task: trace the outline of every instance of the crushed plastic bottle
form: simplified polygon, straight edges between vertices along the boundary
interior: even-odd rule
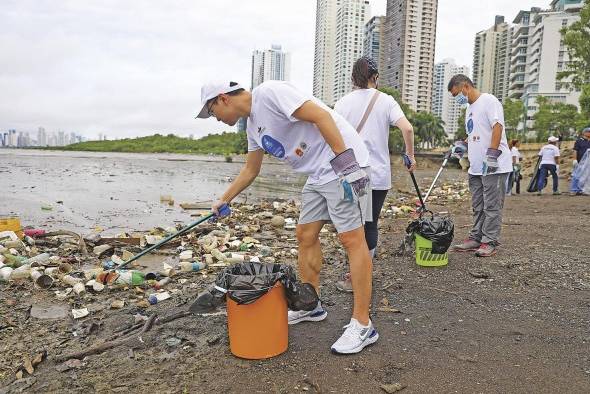
[[[200,262],[181,262],[180,265],[182,271],[185,272],[194,272],[199,271],[205,268],[207,264]]]
[[[145,274],[139,271],[121,271],[118,278],[115,281],[116,284],[126,284],[136,286],[143,284],[145,281]]]

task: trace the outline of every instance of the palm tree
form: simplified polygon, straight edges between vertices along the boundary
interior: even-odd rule
[[[431,148],[447,144],[447,136],[444,127],[444,122],[439,117],[427,112],[419,112],[414,115],[413,123],[416,138],[422,148]]]

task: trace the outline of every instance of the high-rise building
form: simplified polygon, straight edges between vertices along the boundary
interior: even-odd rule
[[[251,60],[251,89],[255,88],[262,83],[269,80],[275,80],[290,81],[290,54],[282,51],[281,45],[272,44],[271,49],[263,50],[253,50]],[[247,118],[239,118],[237,125],[238,131],[245,131],[247,126]]]
[[[317,0],[314,69],[313,94],[327,104],[331,106],[340,98],[349,92],[352,88],[351,76],[353,64],[363,53],[364,27],[370,15],[370,6],[368,0]]]
[[[252,90],[266,80],[277,80],[288,81],[290,78],[290,54],[282,51],[281,45],[272,44],[271,49],[263,50],[257,50],[253,51],[252,56],[251,85]]]
[[[431,107],[435,44],[438,0],[388,0],[385,28],[385,62],[383,83],[400,91],[402,100],[415,110],[420,111],[430,111]]]
[[[523,93],[521,99],[524,101],[527,113],[527,128],[533,126],[532,117],[537,111],[536,97],[541,96],[547,97],[553,102],[559,102],[579,106],[580,92],[567,88],[565,81],[557,81],[557,73],[566,69],[569,59],[568,52],[561,38],[560,30],[580,19],[579,13],[583,4],[582,0],[552,0],[550,10],[536,12],[531,15],[527,51],[527,66],[525,70]]]
[[[64,146],[65,144],[65,135],[63,131],[58,131],[57,144],[57,146]]]
[[[37,145],[40,146],[47,146],[47,135],[45,130],[43,127],[39,127],[38,129],[37,138]]]
[[[532,25],[532,21],[537,13],[542,10],[534,6],[530,11],[520,11],[513,21],[512,34],[509,88],[508,94],[511,99],[520,99],[524,92],[525,77],[528,69],[528,58],[529,38],[530,40],[529,32]]]
[[[468,66],[456,66],[454,59],[444,59],[442,62],[436,63],[434,69],[432,107],[432,113],[442,119],[445,123],[444,128],[449,138],[454,138],[456,132],[459,126],[457,122],[461,114],[461,107],[450,94],[447,89],[448,83],[452,77],[457,74],[463,74],[469,76],[470,71]]]
[[[16,130],[12,129],[8,130],[8,141],[7,146],[12,147],[17,147],[18,145],[18,138]]]
[[[473,59],[473,81],[475,85],[480,91],[493,94],[501,101],[508,96],[508,92],[510,85],[510,70],[512,35],[512,28],[509,24],[505,22],[503,16],[496,16],[494,25],[488,29],[477,33],[475,39]]]
[[[335,101],[333,97],[334,75],[334,71],[336,32],[336,20],[337,12],[342,0],[317,0],[314,60],[313,95],[323,101],[328,105],[333,105]]]
[[[369,18],[370,12],[370,6],[368,1],[364,0],[341,0],[341,4],[337,12],[335,53],[333,99],[337,101],[352,90],[352,69],[355,61],[362,56],[363,52],[364,31],[364,27]]]
[[[380,75],[384,75],[383,67],[385,62],[384,39],[384,28],[386,17],[384,16],[374,16],[365,24],[364,33],[363,56],[367,56],[376,61]]]

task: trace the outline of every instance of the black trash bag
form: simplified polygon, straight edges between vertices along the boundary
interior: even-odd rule
[[[413,221],[409,224],[406,230],[406,234],[418,234],[424,238],[432,241],[432,254],[443,254],[447,252],[453,240],[454,232],[454,225],[452,221],[449,217],[445,217],[432,215],[430,218],[421,216],[420,218]]]
[[[267,264],[252,262],[236,264],[225,269],[218,274],[214,284],[198,295],[196,301],[190,306],[190,311],[194,313],[203,313],[211,311],[224,302],[226,295],[239,304],[251,304],[267,293],[277,282],[281,282],[285,289],[288,306],[291,310],[313,310],[317,305],[319,298],[314,288],[310,284],[297,281],[295,271],[291,266],[278,264]]]

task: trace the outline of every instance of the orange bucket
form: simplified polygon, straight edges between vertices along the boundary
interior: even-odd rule
[[[11,231],[15,232],[18,237],[22,239],[24,235],[21,225],[19,217],[13,216],[0,216],[0,232],[5,231]]]
[[[288,329],[287,306],[283,284],[277,283],[269,292],[251,304],[239,305],[227,296],[227,316],[230,350],[235,356],[246,359],[264,359],[278,355],[286,351],[288,347]]]

